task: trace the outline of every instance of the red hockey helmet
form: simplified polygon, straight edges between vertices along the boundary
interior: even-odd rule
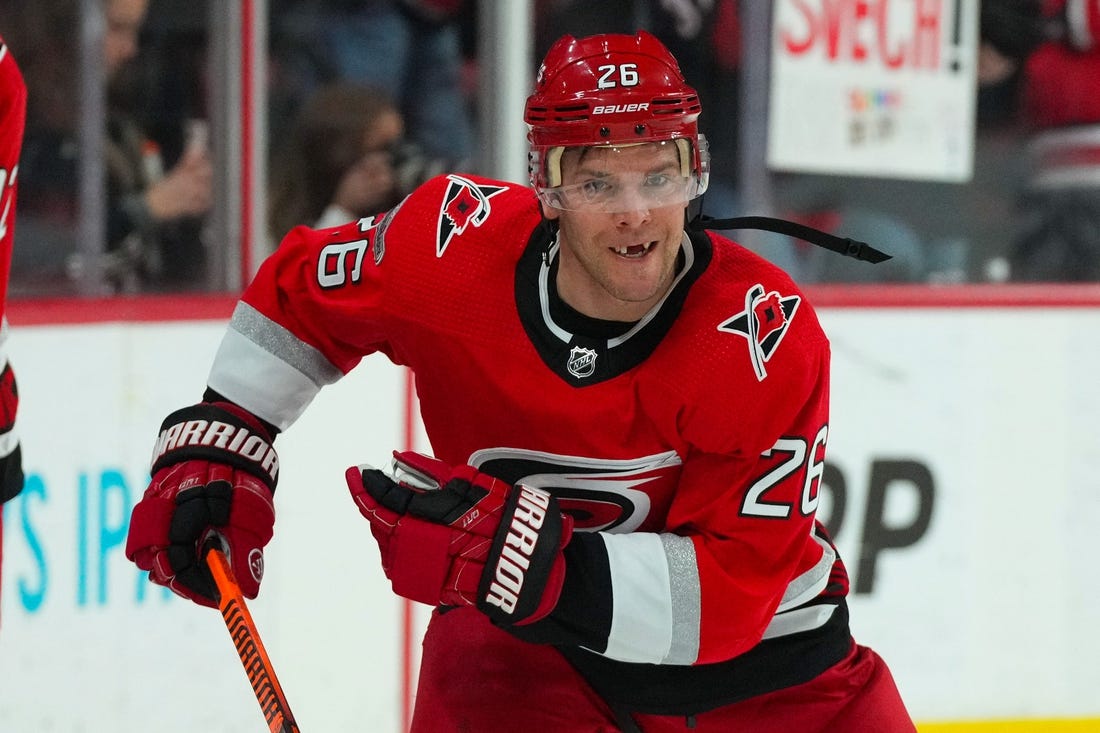
[[[635,35],[605,34],[579,39],[564,35],[551,47],[538,71],[535,92],[527,99],[524,118],[529,127],[529,170],[534,187],[544,201],[559,208],[566,208],[546,190],[562,186],[560,159],[565,148],[584,146],[620,147],[642,143],[673,142],[679,152],[682,177],[690,184],[684,187],[684,203],[706,191],[709,174],[709,157],[705,140],[698,134],[697,121],[701,108],[697,92],[687,84],[674,57],[656,37],[642,30]]]

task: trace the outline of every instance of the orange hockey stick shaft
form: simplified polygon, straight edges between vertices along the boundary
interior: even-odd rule
[[[268,725],[271,733],[300,733],[253,619],[226,557],[220,549],[212,548],[207,551],[206,561],[216,583],[219,593],[219,608]]]

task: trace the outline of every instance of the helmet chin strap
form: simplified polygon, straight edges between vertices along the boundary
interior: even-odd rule
[[[689,231],[745,229],[769,231],[800,239],[809,243],[855,259],[875,264],[891,259],[892,255],[887,254],[864,242],[848,238],[833,235],[815,228],[782,219],[762,216],[746,216],[723,219],[716,219],[701,213],[702,196],[690,202],[685,212],[685,228]]]

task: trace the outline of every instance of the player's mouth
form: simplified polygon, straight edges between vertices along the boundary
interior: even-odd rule
[[[643,257],[658,243],[654,240],[645,243],[624,245],[609,248],[619,256],[631,259],[639,259]]]

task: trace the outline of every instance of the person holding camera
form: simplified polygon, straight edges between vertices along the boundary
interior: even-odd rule
[[[385,210],[398,202],[403,194],[398,165],[398,152],[404,144],[404,124],[402,116],[389,96],[380,89],[343,82],[334,82],[311,95],[302,107],[273,165],[269,201],[268,229],[273,241],[277,242],[295,225],[306,222],[319,229],[334,226]]]

